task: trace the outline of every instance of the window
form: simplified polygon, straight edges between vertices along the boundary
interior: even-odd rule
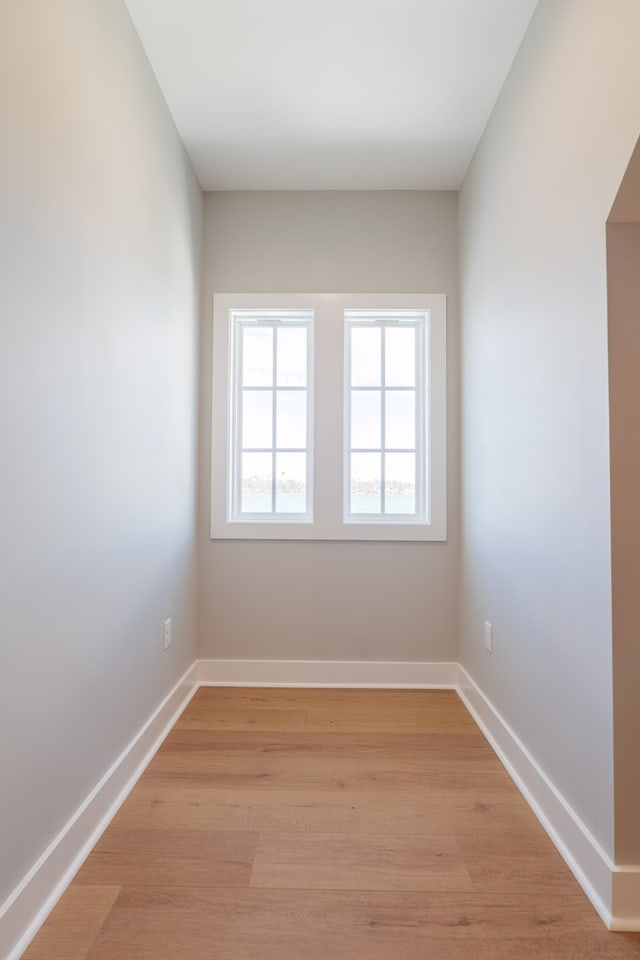
[[[424,477],[424,449],[428,442],[424,428],[424,328],[429,319],[426,311],[364,311],[346,310],[345,315],[345,434],[346,440],[344,518],[346,522],[366,521],[373,522],[423,521],[425,516]]]
[[[312,518],[311,495],[312,486],[313,378],[312,350],[313,311],[275,310],[256,311],[232,309],[229,316],[232,327],[231,450],[229,481],[230,498],[229,519],[233,522],[267,522],[291,520],[308,523]]]
[[[446,540],[445,296],[437,295],[215,294],[214,305],[212,496],[212,536],[216,538]]]

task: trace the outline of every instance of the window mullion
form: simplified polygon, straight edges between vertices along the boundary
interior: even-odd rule
[[[415,382],[416,386],[414,410],[415,424],[415,485],[416,497],[415,508],[421,516],[423,512],[422,497],[422,476],[423,472],[422,459],[424,419],[423,408],[423,376],[421,356],[423,349],[422,333],[424,326],[424,320],[420,327],[416,327],[415,334]]]
[[[424,318],[422,322],[416,329],[416,342],[415,359],[416,371],[415,376],[416,388],[415,411],[416,422],[415,426],[416,442],[415,465],[416,509],[420,516],[424,516],[426,506],[425,499],[426,466],[425,457],[425,418],[426,414],[425,407],[427,392],[425,380],[426,376],[425,361],[425,345],[427,330],[427,322]]]
[[[232,467],[233,473],[233,487],[232,491],[233,501],[232,507],[235,514],[241,508],[241,481],[243,438],[243,412],[244,404],[243,375],[244,327],[239,323],[235,329],[235,334],[237,338],[236,365],[234,376],[236,387],[235,393],[234,428],[236,439],[234,446],[234,455]]]
[[[313,509],[314,488],[313,483],[313,473],[315,461],[314,417],[315,413],[315,385],[314,374],[315,352],[315,312],[313,326],[305,325],[306,360],[307,364],[306,371],[305,396],[306,412],[305,463],[306,470],[305,475],[305,514],[308,515]]]
[[[273,334],[272,339],[273,363],[272,392],[272,478],[271,501],[271,510],[272,514],[276,514],[276,446],[277,442],[276,437],[277,405],[277,329],[274,323],[272,325]]]
[[[343,402],[348,410],[346,420],[343,413],[343,423],[347,436],[343,438],[343,448],[346,454],[346,471],[343,464],[343,513],[352,513],[352,464],[353,460],[352,439],[352,404],[353,394],[352,371],[352,352],[353,326],[349,323],[346,328],[348,335],[345,339],[346,343],[344,362],[344,379]]]
[[[380,460],[381,464],[381,516],[386,516],[386,484],[385,480],[386,472],[385,454],[386,442],[386,333],[387,325],[383,323],[381,334],[381,456]]]

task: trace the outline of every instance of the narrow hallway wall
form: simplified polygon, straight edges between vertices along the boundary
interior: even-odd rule
[[[3,329],[0,356],[0,609],[2,613],[0,724],[0,905],[18,884],[196,656],[195,491],[196,387],[202,195],[123,2],[86,3],[73,0],[39,3],[4,3],[0,39],[0,114],[3,118],[0,189],[0,323]],[[163,620],[173,618],[173,646],[162,652]],[[0,939],[0,955],[10,947]]]

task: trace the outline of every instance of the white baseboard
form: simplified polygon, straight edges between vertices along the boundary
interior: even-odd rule
[[[205,659],[199,661],[199,680],[201,685],[298,687],[413,688],[419,689],[440,688],[455,689],[458,677],[458,664],[453,662],[428,662],[264,660]]]
[[[171,727],[199,686],[237,686],[456,689],[459,695],[609,929],[621,931],[640,931],[640,866],[616,866],[489,700],[459,664],[451,662],[288,661],[212,659],[196,661],[162,702],[0,909],[0,958],[18,960],[148,764]]]
[[[544,772],[524,745],[466,671],[460,665],[458,689],[459,694],[518,788],[539,820],[607,927],[612,930],[640,931],[640,867],[624,867],[616,866],[562,794]]]
[[[169,693],[80,806],[58,835],[40,857],[0,909],[0,956],[6,960],[17,960],[21,956],[91,850],[139,778],[177,718],[197,689],[197,661]]]

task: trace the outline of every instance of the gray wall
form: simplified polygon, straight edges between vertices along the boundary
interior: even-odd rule
[[[456,194],[411,192],[257,193],[206,194],[201,369],[201,565],[201,657],[387,660],[457,660],[458,520],[457,396],[458,383]],[[211,365],[211,312],[213,292],[446,292],[448,299],[449,542],[429,544],[209,541]]]
[[[638,429],[638,413],[640,409],[640,382],[638,371],[640,352],[640,206],[637,201],[640,196],[640,149],[639,145],[614,207],[615,222],[607,224],[607,267],[611,483],[614,729],[615,837],[616,863],[640,864],[640,832],[637,827],[640,807],[640,770],[638,738],[640,727],[640,699],[638,685],[640,674],[640,606],[637,601],[640,578],[640,512],[637,507],[640,487],[640,435]]]
[[[121,0],[97,2],[23,0],[3,5],[0,39],[0,115],[2,119],[0,190],[0,456],[0,608],[2,612],[0,724],[0,902],[11,891],[196,656],[195,563],[194,537],[196,360],[202,196]],[[162,623],[173,617],[174,645],[162,653]]]
[[[462,447],[461,660],[607,851],[613,854],[612,668],[605,223],[637,136],[640,111],[640,4],[626,0],[541,0],[465,181],[460,200],[462,354]],[[485,655],[482,644],[483,619],[494,625],[494,654]]]

